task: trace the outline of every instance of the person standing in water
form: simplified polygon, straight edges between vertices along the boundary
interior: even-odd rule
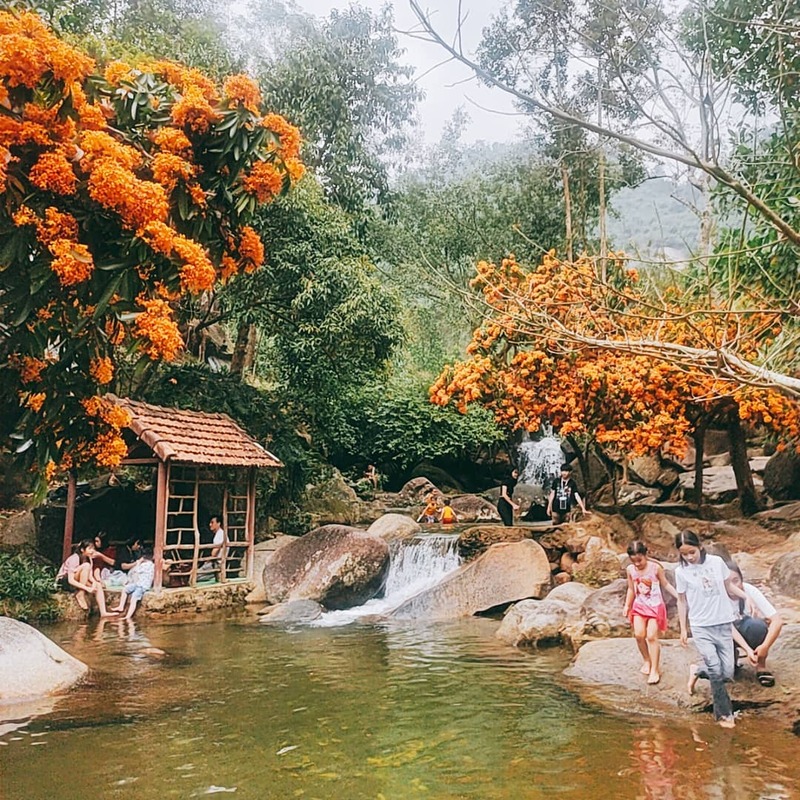
[[[676,535],[675,546],[680,556],[680,563],[675,572],[681,645],[688,646],[688,625],[691,624],[692,640],[704,663],[703,667],[691,666],[688,687],[689,694],[693,694],[697,679],[706,678],[710,681],[715,719],[721,727],[730,728],[735,726],[732,704],[725,684],[733,679],[735,666],[733,631],[734,614],[729,596],[744,599],[747,608],[751,610],[751,602],[745,592],[734,584],[731,572],[721,557],[706,553],[695,531],[686,530]]]
[[[514,511],[518,510],[520,506],[513,499],[513,493],[516,486],[519,473],[517,469],[513,469],[508,478],[504,480],[501,486],[501,493],[496,507],[502,521],[505,526],[512,526]]]

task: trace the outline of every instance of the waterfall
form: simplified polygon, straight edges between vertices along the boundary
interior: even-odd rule
[[[457,550],[458,534],[422,534],[406,540],[395,540],[390,545],[390,562],[385,584],[383,597],[370,600],[363,605],[349,609],[328,612],[311,624],[324,627],[346,625],[362,617],[386,614],[414,595],[437,584],[443,577],[460,566],[461,560]]]
[[[559,474],[559,469],[564,460],[560,439],[552,435],[547,435],[535,440],[524,440],[519,447],[519,482],[540,487],[547,485],[553,477]]]

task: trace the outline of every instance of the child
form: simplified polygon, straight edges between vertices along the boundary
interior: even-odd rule
[[[693,641],[704,662],[703,668],[699,669],[694,665],[690,668],[688,690],[691,695],[699,678],[707,678],[711,684],[713,705],[715,718],[721,727],[732,729],[735,725],[732,706],[725,684],[733,678],[735,663],[734,645],[732,634],[734,617],[729,595],[743,599],[749,609],[751,604],[745,592],[734,585],[730,571],[720,557],[706,553],[696,533],[686,529],[675,537],[675,545],[680,555],[680,563],[675,572],[678,603],[681,645],[686,646],[688,642],[687,622],[691,624]]]
[[[440,522],[444,525],[448,525],[458,521],[458,516],[447,501],[442,509],[440,517]]]
[[[660,653],[659,632],[667,629],[667,611],[662,592],[666,592],[677,599],[677,593],[667,580],[662,566],[655,561],[647,558],[647,547],[643,541],[635,540],[628,545],[627,553],[632,563],[626,568],[628,587],[623,614],[630,618],[636,642],[643,659],[642,673],[648,675],[648,684],[656,685],[660,680]]]
[[[113,616],[113,612],[107,612],[102,582],[94,577],[92,567],[92,560],[95,554],[95,547],[93,539],[84,539],[78,545],[76,551],[71,554],[60,567],[56,577],[57,586],[65,591],[75,593],[75,598],[80,607],[85,611],[89,610],[88,598],[95,597],[101,617]]]
[[[421,515],[417,518],[417,522],[421,522],[424,524],[431,524],[437,521],[439,510],[438,504],[433,493],[430,493],[426,499],[426,505]]]
[[[117,613],[121,613],[124,609],[127,598],[131,598],[128,610],[125,619],[130,620],[135,612],[138,603],[147,591],[152,588],[154,580],[154,573],[153,552],[152,548],[145,546],[142,550],[142,555],[128,573],[128,582],[122,589],[118,606],[113,610]]]

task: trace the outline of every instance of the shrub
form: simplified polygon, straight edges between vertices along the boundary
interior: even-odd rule
[[[0,614],[23,620],[55,619],[58,615],[58,609],[54,597],[54,581],[55,573],[52,567],[44,565],[31,556],[23,552],[9,553],[0,553]]]

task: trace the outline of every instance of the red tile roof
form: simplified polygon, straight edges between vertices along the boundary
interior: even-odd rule
[[[151,448],[159,459],[176,463],[260,467],[282,467],[282,463],[225,414],[199,412],[158,406],[138,401],[107,395],[105,396],[130,412],[132,419],[129,427],[144,444]]]

